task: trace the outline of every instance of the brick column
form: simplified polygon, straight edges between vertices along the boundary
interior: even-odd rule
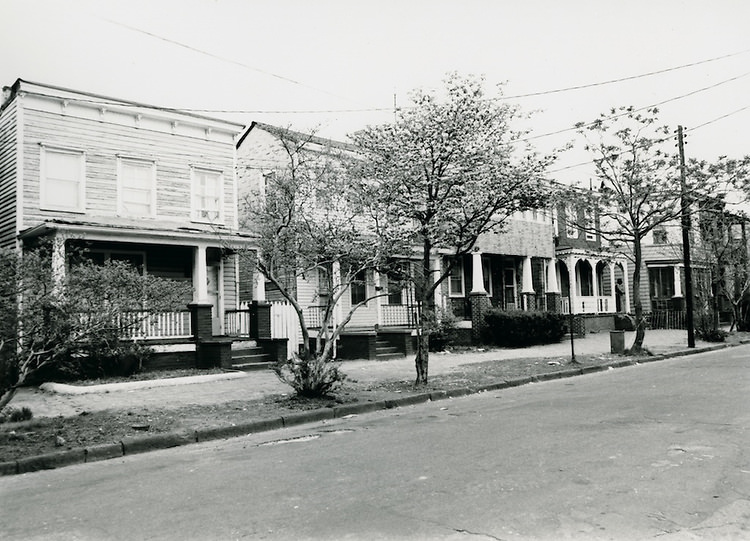
[[[212,304],[195,302],[187,305],[191,315],[191,327],[193,338],[196,342],[206,339],[210,339],[213,335],[212,312]]]
[[[254,301],[250,307],[250,338],[255,339],[271,339],[271,304],[263,301]]]
[[[489,297],[486,293],[473,292],[469,294],[471,309],[472,331],[472,341],[477,345],[480,341],[480,333],[483,322],[483,317],[485,312],[491,305]]]
[[[191,314],[191,326],[196,349],[195,354],[195,367],[202,368],[222,367],[231,368],[231,338],[214,338],[212,320],[212,303],[191,303],[187,306]]]
[[[561,313],[561,294],[558,292],[548,292],[547,294],[546,292],[547,311],[554,313]]]

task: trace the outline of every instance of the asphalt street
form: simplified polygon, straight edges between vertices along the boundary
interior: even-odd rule
[[[750,410],[748,406],[750,345],[735,348],[409,407],[83,465],[0,478],[0,538],[5,540],[88,539],[559,539],[750,539]]]

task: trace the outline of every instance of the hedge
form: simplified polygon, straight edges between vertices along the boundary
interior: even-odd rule
[[[513,311],[505,311],[497,309],[489,309],[485,314],[480,336],[483,343],[503,347],[524,347],[533,345],[560,342],[565,334],[565,316],[557,313],[543,312]]]

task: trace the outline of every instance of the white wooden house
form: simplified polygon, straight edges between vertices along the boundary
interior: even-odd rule
[[[22,249],[41,237],[54,241],[56,268],[64,272],[67,252],[75,246],[84,247],[92,259],[123,259],[154,275],[192,282],[194,302],[211,303],[214,334],[225,332],[225,311],[238,307],[238,264],[231,248],[252,246],[252,240],[238,231],[235,139],[244,127],[236,123],[19,79],[4,91],[0,121],[0,246]],[[152,334],[161,337],[190,335],[186,314],[177,314],[178,323],[152,328]]]

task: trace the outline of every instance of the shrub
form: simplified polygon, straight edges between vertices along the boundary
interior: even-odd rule
[[[424,312],[422,316],[423,318],[423,331],[429,333],[429,351],[442,351],[455,340],[457,329],[457,319],[451,311],[438,308],[433,312]]]
[[[281,381],[291,386],[299,396],[310,398],[328,397],[346,378],[345,374],[339,370],[339,364],[335,362],[324,360],[318,357],[312,357],[308,359],[303,359],[296,355],[290,359],[277,365],[274,370]]]
[[[719,329],[706,329],[700,330],[696,329],[696,335],[698,338],[708,342],[724,342],[728,334],[726,331]]]
[[[559,342],[565,334],[565,316],[561,314],[546,312],[507,311],[496,309],[490,309],[484,315],[484,321],[480,335],[483,343],[504,347],[524,347],[537,344],[543,344]]]
[[[33,412],[27,407],[25,406],[21,408],[11,407],[4,408],[0,414],[0,423],[13,422],[18,422],[30,420],[33,418]]]

